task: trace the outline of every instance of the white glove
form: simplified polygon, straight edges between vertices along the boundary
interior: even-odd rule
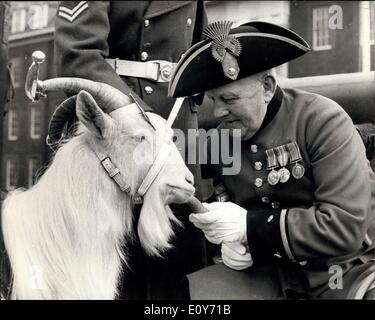
[[[245,245],[237,242],[232,243],[222,243],[221,248],[222,257],[224,264],[232,269],[237,270],[242,270],[252,266],[253,262],[251,255]]]
[[[197,214],[190,214],[189,219],[195,226],[203,231],[208,241],[215,244],[219,244],[225,242],[237,242],[246,244],[247,242],[246,228],[247,220],[247,211],[243,208],[232,202],[214,202],[209,204],[205,203],[203,204],[209,211],[209,212]]]

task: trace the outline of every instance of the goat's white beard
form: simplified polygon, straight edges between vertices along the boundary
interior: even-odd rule
[[[142,246],[149,255],[161,256],[164,251],[172,247],[170,242],[174,235],[172,227],[172,223],[182,226],[181,222],[175,217],[169,206],[163,204],[163,200],[161,199],[161,195],[158,189],[158,185],[153,184],[145,195],[144,202],[142,207],[138,224],[138,233]]]
[[[6,199],[2,216],[2,225],[5,244],[13,272],[12,299],[114,299],[117,294],[117,285],[121,269],[121,260],[127,261],[127,257],[122,252],[123,242],[133,240],[131,204],[129,197],[123,193],[105,173],[96,157],[83,141],[81,137],[75,137],[58,151],[52,164],[36,185],[26,192],[16,190]],[[169,208],[163,206],[159,193],[151,191],[146,195],[139,223],[140,238],[144,247],[148,253],[158,255],[160,251],[170,246],[169,240],[173,233],[169,219],[175,219]]]

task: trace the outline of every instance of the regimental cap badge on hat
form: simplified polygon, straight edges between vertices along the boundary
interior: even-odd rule
[[[169,83],[168,95],[172,97],[192,96],[227,84],[237,80],[274,68],[303,55],[311,49],[305,40],[294,32],[286,28],[268,22],[254,21],[243,24],[233,29],[231,21],[219,21],[211,24],[204,30],[203,35],[207,38],[192,46],[180,60],[174,70]]]
[[[219,62],[222,64],[223,71],[225,76],[233,80],[237,79],[240,69],[236,57],[240,56],[241,50],[241,45],[237,38],[233,35],[229,35],[233,22],[229,21],[219,21],[211,24],[207,26],[203,32],[203,35],[212,40],[211,47],[212,56]]]

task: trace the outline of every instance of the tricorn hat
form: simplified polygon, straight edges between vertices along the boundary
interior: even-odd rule
[[[232,22],[226,21],[218,21],[207,26],[203,33],[206,39],[192,46],[178,63],[171,78],[169,85],[169,96],[173,97],[190,96],[227,84],[231,82],[275,67],[301,56],[311,49],[305,40],[291,30],[267,22],[257,21],[247,23],[235,28],[231,29]]]

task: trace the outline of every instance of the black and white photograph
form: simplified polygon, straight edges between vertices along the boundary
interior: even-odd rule
[[[114,300],[143,302],[139,314],[147,318],[162,316],[166,319],[206,316],[233,319],[235,303],[241,301],[375,300],[375,1],[160,1],[0,1],[0,142],[1,300]]]

